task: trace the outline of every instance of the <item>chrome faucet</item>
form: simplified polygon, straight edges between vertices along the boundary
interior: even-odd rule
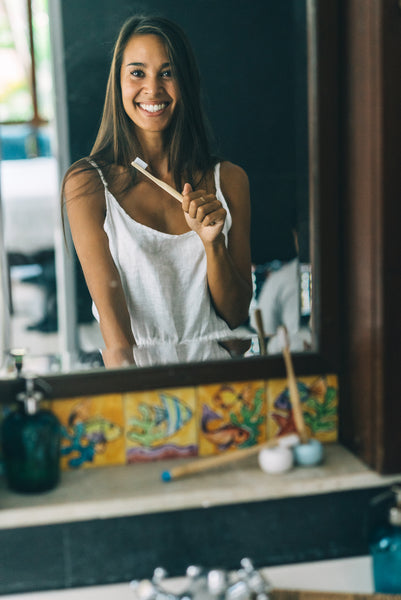
[[[254,568],[252,561],[248,558],[243,558],[240,562],[242,568],[233,572],[217,569],[206,571],[199,566],[193,565],[189,566],[186,571],[186,586],[182,591],[173,593],[167,589],[164,581],[168,575],[164,568],[158,567],[154,571],[152,579],[136,580],[131,581],[130,585],[136,600],[269,600],[269,593],[272,587],[267,578],[259,571]]]

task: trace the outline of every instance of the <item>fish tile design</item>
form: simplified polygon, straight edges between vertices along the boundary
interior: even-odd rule
[[[226,450],[244,448],[266,440],[266,415],[265,386],[263,381],[254,381],[250,382],[240,382],[201,386],[197,387],[199,415],[198,419],[199,437],[199,455],[203,456],[220,453]]]
[[[308,376],[297,378],[298,387],[305,421],[310,436],[315,438],[322,442],[336,442],[338,433],[338,379],[336,375]],[[287,380],[271,380],[266,383],[268,410],[267,414],[268,428],[268,438],[296,431],[295,425],[292,415]]]
[[[52,410],[59,419],[62,426],[61,457],[61,469],[74,469],[110,465],[125,464],[124,417],[122,395],[117,393],[93,397],[85,397],[52,401]]]
[[[158,460],[165,458],[214,455],[229,450],[250,446],[280,434],[295,431],[286,379],[277,380],[224,383],[187,388],[162,389],[149,391],[55,400],[42,403],[42,408],[49,407],[60,420],[62,427],[61,465],[63,469],[72,469]],[[336,375],[317,376],[299,377],[298,384],[306,422],[310,435],[325,443],[337,441],[338,425],[338,380]],[[16,404],[1,408],[0,419],[11,410],[15,410]]]
[[[174,457],[197,456],[196,403],[195,388],[177,388],[143,392],[139,392],[124,394],[126,451],[126,463],[145,462]]]

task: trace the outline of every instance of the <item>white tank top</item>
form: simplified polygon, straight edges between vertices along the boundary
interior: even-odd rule
[[[132,331],[136,342],[134,349],[135,362],[138,366],[215,359],[229,356],[227,352],[217,341],[233,336],[225,321],[217,315],[212,304],[207,282],[206,256],[203,244],[197,233],[192,231],[177,235],[161,232],[136,221],[127,214],[110,191],[101,171],[94,161],[89,161],[98,171],[105,188],[106,210],[104,229],[108,237],[110,251],[120,276],[131,320]],[[223,233],[227,244],[227,237],[232,221],[229,209],[220,187],[220,162],[214,168],[216,196],[227,212]],[[99,321],[99,316],[95,304],[92,311]]]

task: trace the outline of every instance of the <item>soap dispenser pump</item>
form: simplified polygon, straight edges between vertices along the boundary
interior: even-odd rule
[[[387,518],[385,524],[378,527],[373,533],[370,543],[370,549],[372,557],[373,567],[373,574],[375,589],[376,593],[401,594],[401,483],[390,488],[396,501],[387,512]]]
[[[2,422],[2,446],[5,476],[8,485],[13,491],[28,493],[42,492],[52,489],[57,485],[60,475],[60,450],[61,428],[57,417],[50,411],[40,407],[40,403],[43,399],[43,393],[35,388],[35,379],[31,377],[25,377],[25,391],[17,395],[18,405],[17,410],[10,412]]]

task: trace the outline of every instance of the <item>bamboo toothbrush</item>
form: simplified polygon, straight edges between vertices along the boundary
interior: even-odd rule
[[[183,201],[183,196],[176,190],[168,184],[154,176],[146,170],[148,166],[147,163],[138,157],[136,157],[134,161],[130,164],[140,172],[146,176],[157,185],[168,193],[175,198],[181,202]]]
[[[226,464],[240,460],[258,453],[264,448],[269,448],[277,446],[286,446],[288,447],[296,445],[299,441],[299,436],[293,433],[292,434],[284,435],[244,449],[240,449],[230,452],[226,452],[220,455],[199,459],[183,465],[175,467],[168,471],[164,471],[161,476],[162,480],[166,482],[188,475],[214,468]]]
[[[266,338],[264,330],[262,315],[261,310],[257,307],[254,311],[255,322],[257,330],[260,349],[260,353],[263,357],[267,354],[266,345]]]
[[[277,334],[281,348],[286,368],[289,392],[293,415],[297,431],[299,435],[301,443],[308,443],[309,437],[305,423],[298,388],[290,352],[287,332],[285,328],[282,326],[277,329]]]

